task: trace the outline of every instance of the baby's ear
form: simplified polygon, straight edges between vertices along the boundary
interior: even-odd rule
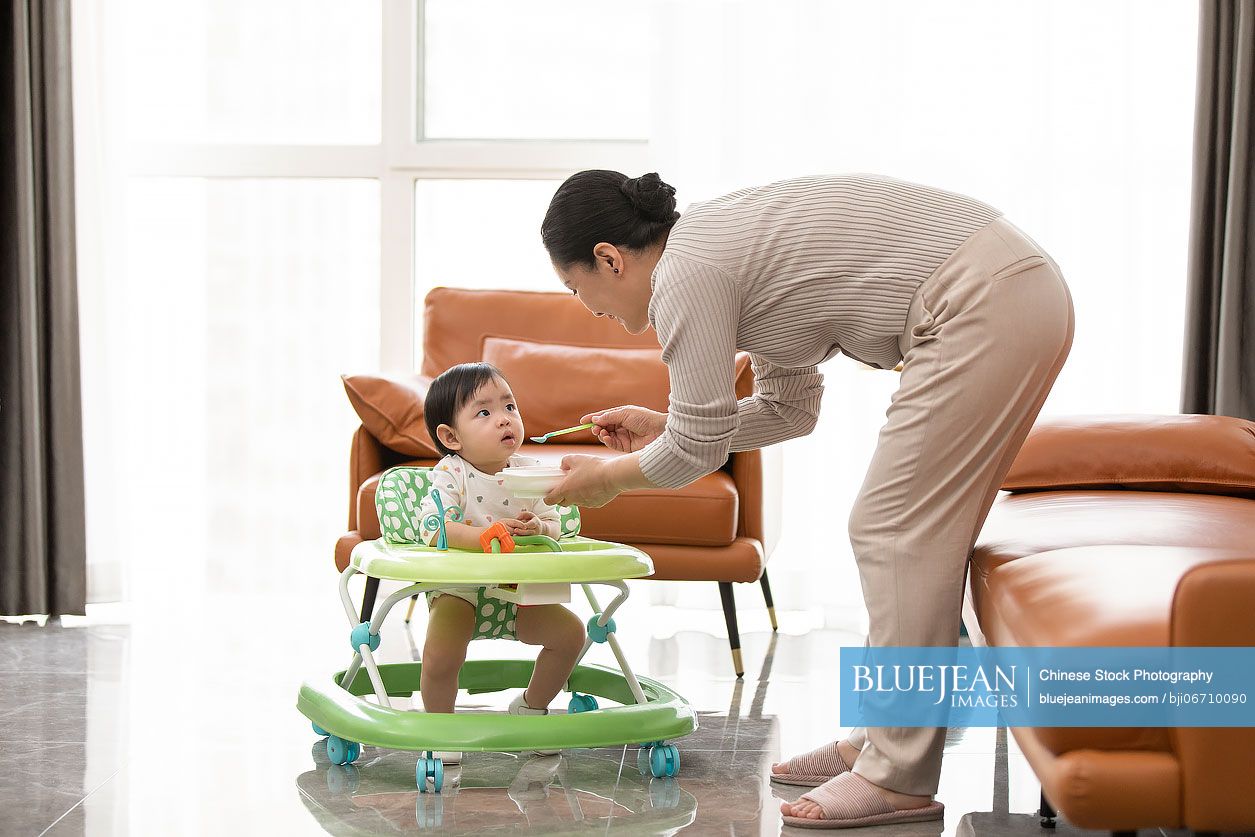
[[[438,440],[447,448],[451,450],[460,450],[461,445],[456,433],[450,425],[446,424],[440,424],[436,431]]]

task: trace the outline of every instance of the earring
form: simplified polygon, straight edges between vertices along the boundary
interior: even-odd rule
[[[619,269],[614,269],[614,273],[619,273]]]

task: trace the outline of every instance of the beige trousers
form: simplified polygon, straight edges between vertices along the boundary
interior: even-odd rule
[[[849,531],[869,618],[869,646],[953,646],[958,640],[966,570],[971,550],[1000,486],[1069,353],[1073,336],[1073,311],[1070,293],[1055,262],[1011,223],[1000,217],[971,236],[921,285],[913,299],[900,343],[906,361],[864,482],[850,515]],[[862,750],[852,770],[875,784],[906,794],[931,795],[938,789],[945,728],[876,728],[855,729],[846,740]]]

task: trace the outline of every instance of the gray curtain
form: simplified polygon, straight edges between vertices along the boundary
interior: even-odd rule
[[[1255,109],[1255,0],[1202,0],[1200,7],[1198,75],[1194,143],[1193,180],[1182,411],[1255,419],[1255,251],[1255,177],[1252,138],[1252,116]]]
[[[75,250],[69,0],[0,0],[0,409],[0,614],[83,614],[85,605],[86,566],[82,433]]]

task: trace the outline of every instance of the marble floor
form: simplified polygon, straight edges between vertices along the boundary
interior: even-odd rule
[[[413,753],[366,748],[354,766],[334,766],[294,705],[300,682],[342,668],[348,656],[345,621],[330,578],[277,595],[184,592],[120,606],[93,608],[86,619],[47,626],[0,623],[0,741],[9,768],[0,772],[0,835],[119,835],[517,833],[550,835],[572,833],[771,835],[795,831],[782,826],[778,805],[804,790],[772,785],[767,778],[771,762],[837,737],[836,648],[863,643],[858,633],[814,628],[805,613],[780,612],[780,631],[772,634],[762,610],[743,609],[744,680],[733,677],[720,612],[649,604],[645,595],[633,595],[616,618],[625,653],[635,668],[673,687],[699,711],[700,729],[680,743],[682,770],[677,778],[654,779],[638,771],[635,747],[568,751],[559,757],[528,759],[509,754],[473,753],[448,778],[442,795],[416,793]],[[878,835],[1041,835],[1036,816],[1039,786],[1012,738],[994,728],[950,730],[938,798],[947,806],[945,821],[853,832]],[[385,626],[380,654],[384,662],[413,659],[422,640],[421,618],[408,630],[397,614]],[[473,642],[471,658],[523,657],[529,650],[515,642]],[[503,709],[512,694],[460,694],[461,709]],[[590,660],[613,665],[608,649],[599,645]],[[1055,835],[1092,834],[1061,821]]]

